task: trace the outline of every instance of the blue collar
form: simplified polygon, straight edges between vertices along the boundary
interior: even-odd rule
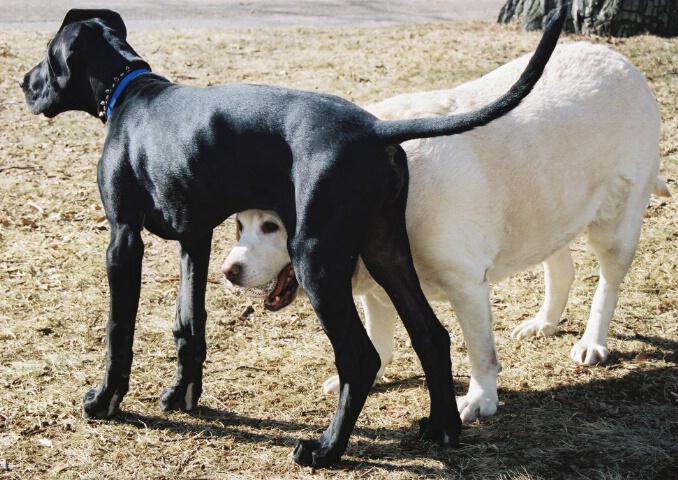
[[[150,73],[149,69],[142,68],[131,72],[126,75],[120,82],[115,89],[107,103],[106,113],[106,118],[110,117],[113,109],[118,98],[121,94],[128,83],[137,76],[144,73]]]

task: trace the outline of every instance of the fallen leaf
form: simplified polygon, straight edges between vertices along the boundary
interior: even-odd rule
[[[46,447],[51,448],[53,445],[51,440],[44,438],[42,438],[37,441],[41,444],[41,445]]]
[[[647,355],[643,352],[640,352],[635,356],[635,360],[641,362],[648,361],[648,359]]]

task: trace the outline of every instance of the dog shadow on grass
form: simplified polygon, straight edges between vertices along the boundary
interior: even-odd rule
[[[502,387],[499,379],[500,406],[496,416],[482,420],[466,427],[462,432],[462,448],[452,454],[440,453],[441,459],[447,458],[448,466],[459,478],[495,476],[538,478],[591,478],[678,479],[678,341],[666,337],[636,335],[614,335],[618,340],[645,344],[629,349],[612,351],[605,365],[586,367],[572,363],[573,374],[567,377],[550,372],[549,388],[532,385],[527,377],[518,389]],[[467,389],[457,381],[458,393]]]
[[[674,341],[670,339],[659,337],[636,334],[632,335],[613,335],[614,338],[624,341],[639,341],[645,343],[648,347],[652,347],[654,350],[645,349],[642,351],[618,352],[612,352],[610,361],[614,361],[621,358],[634,359],[639,356],[652,360],[666,361],[678,363],[678,341]]]
[[[463,426],[460,448],[450,448],[419,440],[417,421],[408,428],[373,428],[357,425],[344,458],[334,469],[367,473],[371,471],[406,472],[414,477],[453,478],[519,477],[534,478],[648,478],[678,479],[678,388],[678,342],[661,337],[641,337],[637,336],[619,339],[645,342],[647,346],[638,351],[612,352],[606,365],[591,368],[605,370],[596,372],[582,366],[574,380],[554,377],[549,388],[530,387],[529,378],[517,389],[502,388],[500,379],[500,406],[497,415]],[[189,437],[204,438],[224,437],[240,442],[286,447],[291,452],[299,438],[316,438],[325,426],[312,422],[258,418],[207,407],[201,407],[183,418],[154,417],[131,413],[118,414],[118,421],[140,428],[159,429]],[[385,392],[422,387],[423,377],[415,376],[375,386],[375,392]],[[457,394],[467,391],[469,381],[463,377],[456,377]]]
[[[323,432],[323,426],[316,424],[252,417],[207,407],[199,407],[196,411],[188,413],[189,418],[185,420],[122,412],[114,416],[114,421],[141,429],[149,429],[162,430],[194,439],[223,438],[231,438],[238,442],[286,447],[291,452],[300,438],[316,438]],[[428,442],[421,442],[416,436],[417,428],[414,424],[411,428],[404,430],[386,429],[356,428],[346,453],[339,464],[329,468],[345,471],[377,468],[385,471],[400,472],[410,470],[417,478],[422,474],[444,477],[450,472],[445,465],[436,467],[406,464],[413,459],[432,459],[427,453],[432,448],[439,450],[446,449]],[[394,458],[399,458],[399,462],[389,461]]]

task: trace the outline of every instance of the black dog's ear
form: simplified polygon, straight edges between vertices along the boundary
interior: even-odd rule
[[[59,32],[64,29],[68,25],[78,22],[93,19],[101,19],[105,21],[119,34],[121,38],[125,39],[127,34],[126,27],[120,15],[114,11],[106,9],[72,9],[67,13],[61,26]]]
[[[48,45],[47,56],[47,60],[51,69],[54,74],[59,85],[64,90],[70,78],[70,69],[68,63],[68,59],[72,52],[70,48],[71,42],[65,42],[61,37],[55,39]]]

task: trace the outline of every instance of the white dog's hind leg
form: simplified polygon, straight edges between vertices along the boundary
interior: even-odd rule
[[[589,319],[583,337],[574,345],[570,355],[573,360],[588,365],[594,365],[606,361],[609,354],[607,343],[608,330],[618,299],[619,287],[633,260],[638,242],[647,198],[636,194],[636,198],[629,199],[624,211],[618,212],[618,216],[594,223],[589,228],[589,245],[597,257],[600,267],[599,282],[593,300]]]
[[[382,295],[369,295],[360,297],[365,313],[365,321],[368,334],[381,359],[381,366],[376,378],[377,381],[383,376],[387,365],[391,363],[393,358],[395,328],[397,313],[395,308],[384,291]]]
[[[383,375],[386,367],[392,361],[394,346],[394,332],[397,312],[387,295],[381,288],[379,294],[370,294],[359,297],[365,313],[365,320],[367,332],[381,360],[381,366],[375,379],[375,384]],[[323,393],[328,394],[338,394],[339,390],[339,377],[336,375],[327,379],[323,385]]]
[[[465,282],[446,282],[449,287],[447,291],[459,322],[467,348],[471,367],[471,377],[468,393],[464,396],[457,399],[457,404],[463,423],[474,422],[477,418],[495,415],[498,406],[497,383],[497,376],[501,369],[495,346],[495,341],[492,328],[492,315],[489,297],[489,288],[486,278],[481,282],[468,281],[469,277],[465,277]]]
[[[571,255],[569,243],[543,262],[545,286],[545,295],[544,302],[538,313],[534,318],[524,321],[512,331],[511,337],[517,340],[537,336],[549,336],[555,334],[558,330],[558,324],[567,302],[571,286],[575,277],[575,271]]]

